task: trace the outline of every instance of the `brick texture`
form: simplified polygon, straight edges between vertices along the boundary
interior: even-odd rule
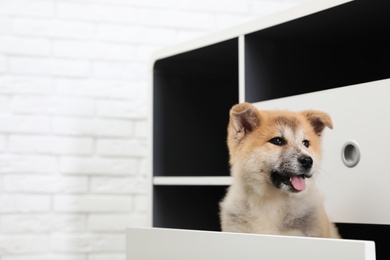
[[[125,226],[148,226],[150,217],[148,147],[148,93],[150,58],[153,52],[162,47],[199,36],[298,4],[307,0],[98,0],[0,0],[0,260],[125,260]]]

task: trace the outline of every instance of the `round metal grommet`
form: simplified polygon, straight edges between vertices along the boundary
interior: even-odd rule
[[[341,152],[341,157],[343,162],[345,166],[350,167],[354,167],[359,163],[361,154],[360,155],[360,150],[359,146],[357,142],[353,140],[346,142],[343,146]]]

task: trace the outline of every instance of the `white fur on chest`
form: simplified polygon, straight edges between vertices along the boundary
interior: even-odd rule
[[[260,194],[251,192],[247,193],[241,183],[237,180],[230,188],[225,200],[220,204],[225,212],[225,229],[231,227],[231,232],[243,232],[273,234],[298,235],[308,235],[304,232],[311,232],[307,226],[305,226],[307,219],[313,219],[313,215],[316,211],[316,207],[322,203],[322,199],[313,183],[307,190],[298,194],[286,194],[282,196],[278,190],[270,190],[266,193]],[[235,220],[228,218],[237,218]],[[272,193],[279,193],[277,195]]]

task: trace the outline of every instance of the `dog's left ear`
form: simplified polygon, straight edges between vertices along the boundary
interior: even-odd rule
[[[325,127],[327,127],[331,129],[333,129],[333,124],[329,114],[328,114],[324,112],[313,110],[307,110],[307,111],[300,112],[305,116],[312,126],[315,132],[318,136],[321,136],[321,134]]]

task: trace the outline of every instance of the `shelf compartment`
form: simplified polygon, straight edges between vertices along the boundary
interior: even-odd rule
[[[153,226],[158,227],[184,229],[203,230],[220,231],[219,214],[219,202],[225,197],[227,186],[176,186],[178,185],[164,186],[153,186]]]
[[[362,0],[354,1],[293,20],[245,35],[245,101],[250,102],[255,102],[306,93],[377,80],[385,79],[390,77],[390,65],[388,61],[390,57],[390,39],[386,35],[390,21],[388,13],[390,9],[390,2],[381,0]]]
[[[388,201],[390,194],[387,183],[389,179],[388,160],[388,154],[384,148],[390,146],[390,126],[389,119],[390,104],[388,99],[390,95],[390,79],[376,81],[300,95],[255,103],[258,108],[267,110],[287,108],[294,111],[309,109],[317,109],[330,113],[334,126],[333,130],[326,129],[322,141],[323,159],[317,181],[319,188],[324,195],[326,209],[332,220],[338,223],[342,236],[355,239],[368,239],[376,241],[378,259],[390,259],[390,253],[387,249],[386,240],[387,235],[390,230],[390,207]],[[343,145],[352,140],[360,146],[361,157],[359,163],[354,167],[350,168],[343,164],[341,153]],[[373,136],[380,136],[380,148],[377,142],[372,141]]]
[[[226,143],[226,133],[229,117],[229,111],[232,105],[238,103],[238,37],[227,41],[155,61],[153,72],[153,176],[229,176],[228,153]]]

